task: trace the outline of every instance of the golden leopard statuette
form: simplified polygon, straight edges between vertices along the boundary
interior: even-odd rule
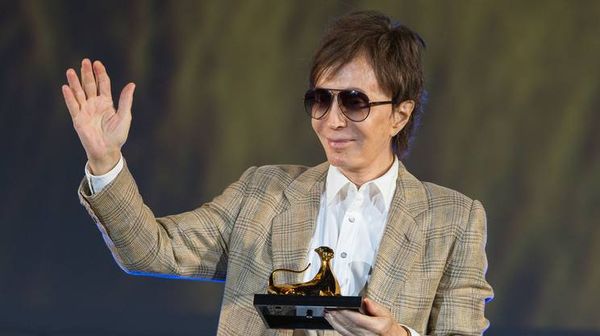
[[[341,296],[340,287],[332,272],[331,261],[334,257],[334,253],[332,249],[326,246],[322,246],[315,249],[315,252],[319,255],[321,262],[319,270],[312,280],[303,283],[291,284],[286,284],[274,285],[274,274],[277,272],[282,272],[304,273],[310,266],[310,262],[304,270],[299,271],[287,269],[277,269],[272,272],[269,278],[267,292],[270,294],[285,295],[308,296]]]

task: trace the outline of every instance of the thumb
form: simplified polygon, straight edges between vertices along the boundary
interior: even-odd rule
[[[136,87],[134,83],[128,83],[123,89],[120,96],[118,106],[117,114],[122,118],[126,116],[131,114],[131,110],[133,99],[133,95]]]
[[[364,306],[364,308],[366,315],[377,317],[389,316],[390,314],[389,310],[387,309],[383,306],[370,299],[366,298],[363,300]]]

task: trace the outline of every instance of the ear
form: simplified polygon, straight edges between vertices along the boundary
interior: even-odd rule
[[[392,136],[394,136],[400,132],[405,126],[409,121],[415,106],[415,102],[412,100],[404,100],[397,106],[393,109],[392,118]]]

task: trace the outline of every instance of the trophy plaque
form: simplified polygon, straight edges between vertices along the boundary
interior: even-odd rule
[[[333,329],[324,317],[325,310],[338,310],[345,309],[358,311],[361,305],[362,297],[358,296],[341,296],[339,284],[332,271],[331,264],[334,254],[333,250],[325,245],[314,250],[320,257],[320,267],[313,279],[307,282],[294,284],[274,284],[274,273],[279,272],[303,273],[309,268],[310,264],[304,269],[300,271],[285,269],[277,269],[272,272],[268,281],[267,294],[254,294],[254,305],[267,327],[271,329]]]

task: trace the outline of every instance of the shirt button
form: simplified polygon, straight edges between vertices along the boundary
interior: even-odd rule
[[[355,221],[355,217],[349,217],[348,220],[350,223],[354,223]]]
[[[347,257],[347,253],[346,252],[342,252],[341,255],[342,258],[346,258]]]

